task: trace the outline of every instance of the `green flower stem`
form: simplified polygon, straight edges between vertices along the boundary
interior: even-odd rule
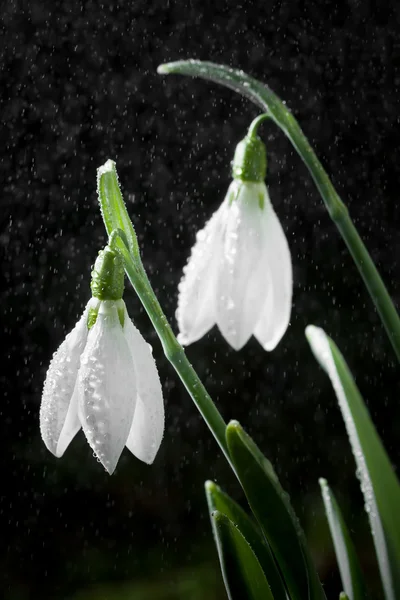
[[[282,130],[289,139],[307,167],[321,195],[329,214],[342,236],[352,256],[376,307],[397,356],[400,361],[400,319],[386,288],[372,260],[349,215],[346,207],[336,192],[327,174],[318,159],[296,120],[276,94],[266,85],[240,71],[216,64],[194,60],[179,61],[162,65],[157,69],[160,74],[178,74],[196,76],[221,84],[247,97],[269,114],[271,118]]]
[[[165,355],[172,365],[185,386],[195,404],[220,446],[230,465],[231,462],[225,437],[226,425],[222,417],[195,371],[189,362],[182,347],[178,342],[165,316],[149,281],[141,260],[135,231],[129,217],[119,187],[114,161],[107,161],[98,171],[98,194],[103,218],[109,237],[109,246],[114,250],[119,252],[123,259],[126,273],[149,317],[161,341]]]
[[[184,350],[177,340],[166,318],[144,271],[142,276],[138,276],[130,254],[126,250],[123,255],[126,273],[146,311],[161,341],[165,355],[176,371],[198,409],[230,463],[225,436],[226,424],[198,376],[186,357]]]
[[[249,127],[247,136],[250,137],[256,137],[258,132],[258,126],[263,122],[267,120],[271,119],[271,117],[269,113],[263,113],[257,117],[253,120]]]

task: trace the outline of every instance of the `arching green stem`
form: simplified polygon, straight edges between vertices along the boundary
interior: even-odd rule
[[[271,115],[268,113],[263,113],[254,119],[250,125],[248,132],[248,137],[254,137],[257,135],[257,131],[260,124],[266,120],[267,120],[271,119]]]

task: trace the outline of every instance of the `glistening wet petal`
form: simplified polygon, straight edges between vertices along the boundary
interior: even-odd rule
[[[231,202],[227,216],[227,223],[224,238],[224,242],[220,258],[217,285],[217,324],[223,335],[233,348],[240,349],[248,340],[252,334],[259,315],[266,290],[267,277],[258,269],[263,252],[263,230],[262,223],[263,213],[258,198],[265,188],[264,184],[232,182],[239,189],[235,199]]]
[[[183,277],[179,285],[178,305],[176,315],[180,332],[179,340],[184,346],[197,340],[207,333],[215,323],[216,284],[218,263],[222,244],[227,208],[223,203],[208,222],[203,230],[199,231],[191,255],[185,268]]]
[[[52,360],[48,369],[44,385],[40,410],[40,429],[42,438],[46,446],[55,456],[60,457],[80,428],[80,424],[75,403],[71,403],[80,363],[80,357],[86,343],[88,334],[87,323],[87,316],[91,303],[89,302],[82,316],[74,328],[67,336],[53,356]]]
[[[137,404],[132,424],[126,444],[127,448],[139,459],[149,464],[153,462],[161,443],[164,431],[164,407],[162,389],[155,361],[153,357],[151,348],[134,325],[125,310],[124,332],[131,354],[134,363],[137,376]]]
[[[291,256],[287,240],[279,220],[272,206],[269,202],[265,207],[265,221],[264,238],[266,243],[262,262],[271,273],[271,296],[266,299],[261,315],[253,333],[265,350],[270,351],[274,349],[286,331],[290,320],[292,301],[292,294],[293,282]]]
[[[100,461],[109,473],[113,472],[126,443],[134,415],[137,395],[135,371],[130,351],[121,326],[115,301],[106,301],[101,303],[96,323],[90,331],[79,371],[79,414],[83,430],[91,447]]]

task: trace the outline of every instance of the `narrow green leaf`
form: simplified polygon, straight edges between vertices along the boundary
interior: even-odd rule
[[[341,592],[339,598],[339,600],[349,600],[349,598],[345,592]]]
[[[178,74],[199,77],[225,86],[248,98],[270,115],[273,121],[279,126],[290,141],[307,167],[319,191],[329,214],[343,238],[361,275],[380,316],[389,338],[400,361],[400,318],[384,284],[348,213],[347,209],[334,188],[327,174],[295,118],[280,99],[267,85],[260,82],[241,71],[209,62],[194,60],[185,60],[166,64],[158,66],[158,74]]]
[[[334,342],[319,328],[310,325],[306,330],[307,337],[315,356],[330,378],[340,407],[357,465],[357,471],[365,501],[365,507],[369,517],[384,589],[387,600],[395,600],[400,598],[400,486],[388,456],[377,433],[363,400],[344,359]]]
[[[359,563],[352,540],[335,497],[325,479],[320,479],[320,484],[327,517],[334,545],[342,582],[345,592],[350,600],[366,600],[368,595],[362,572]]]
[[[270,462],[265,458],[251,438],[244,431],[238,422],[232,421],[227,425],[226,433],[228,448],[239,479],[243,488],[252,511],[262,529],[276,559],[288,590],[291,600],[321,600],[326,598],[311,559],[305,538],[298,520],[291,506],[288,495],[282,488]]]
[[[265,575],[253,551],[240,531],[228,517],[216,510],[212,515],[212,523],[222,571],[226,589],[230,600],[274,600]]]
[[[103,219],[108,235],[111,236],[112,232],[119,229],[124,233],[128,242],[128,247],[135,257],[140,259],[138,244],[136,235],[131,221],[128,214],[119,186],[118,177],[114,161],[108,159],[106,163],[97,169],[97,189],[100,206]]]
[[[286,600],[287,597],[284,585],[272,553],[261,532],[254,521],[249,517],[243,509],[226,494],[213,482],[207,481],[205,485],[206,494],[209,510],[211,515],[217,510],[229,518],[238,528],[252,549],[262,568],[271,590],[274,600]]]

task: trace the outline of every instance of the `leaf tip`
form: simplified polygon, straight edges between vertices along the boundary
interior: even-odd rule
[[[238,431],[242,430],[242,428],[240,424],[237,420],[231,420],[228,424],[226,428],[227,430],[234,431]]]
[[[160,65],[157,67],[157,73],[160,74],[168,74],[169,72],[169,63],[165,63]]]
[[[323,489],[328,487],[328,483],[326,479],[321,477],[318,481],[321,488]]]
[[[307,339],[310,344],[311,345],[313,341],[318,334],[319,332],[323,331],[322,329],[313,325],[308,325],[305,329],[305,334]]]
[[[102,175],[106,174],[107,173],[115,171],[115,163],[112,159],[108,159],[104,164],[97,169],[97,173],[98,179],[100,179]]]
[[[205,488],[206,494],[211,494],[215,493],[218,489],[218,487],[213,481],[209,480],[208,479],[205,483]]]
[[[324,370],[328,372],[329,370],[328,366],[331,360],[331,350],[329,342],[329,338],[323,329],[312,325],[308,325],[305,330],[305,334],[312,351],[316,359]]]
[[[225,436],[229,447],[230,443],[240,437],[243,432],[243,430],[239,422],[235,420],[231,420],[226,427]]]

